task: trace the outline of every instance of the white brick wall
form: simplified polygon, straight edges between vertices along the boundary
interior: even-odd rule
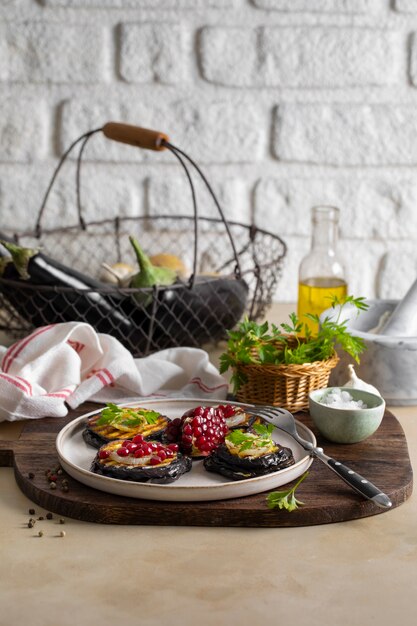
[[[285,269],[276,294],[277,300],[296,300],[298,262],[309,248],[311,206],[331,203],[341,208],[340,249],[346,260],[351,292],[370,297],[399,298],[415,277],[417,265],[417,2],[411,0],[139,0],[3,0],[0,5],[0,229],[18,230],[33,227],[41,200],[58,157],[78,135],[113,119],[165,131],[173,142],[199,161],[220,198],[229,219],[255,224],[282,236],[289,247]],[[192,214],[191,196],[181,169],[170,153],[148,153],[95,136],[86,147],[83,175],[83,207],[87,220],[120,215]],[[44,222],[46,226],[75,223],[74,160],[68,163],[50,199]],[[215,216],[215,209],[201,184],[196,184],[202,215]]]
[[[251,29],[210,27],[202,32],[201,60],[203,75],[208,81],[223,85],[243,87],[341,87],[392,84],[400,81],[401,51],[401,38],[399,33],[380,30],[311,27],[305,28],[263,28]]]
[[[254,5],[262,9],[268,9],[280,11],[308,12],[351,13],[360,13],[365,12],[371,8],[372,0],[253,0]],[[397,2],[407,2],[412,3],[414,0],[397,0]]]
[[[185,71],[187,63],[185,45],[185,33],[180,24],[168,23],[154,23],[140,24],[123,24],[120,30],[120,74],[127,82],[140,83],[158,82],[166,84],[175,84],[183,82],[185,78]]]
[[[0,76],[2,81],[25,83],[91,83],[100,82],[105,79],[105,62],[106,54],[103,27],[87,24],[70,25],[53,23],[28,22],[23,24],[19,23],[11,27],[10,23],[0,24]]]

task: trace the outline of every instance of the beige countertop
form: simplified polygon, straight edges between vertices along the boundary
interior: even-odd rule
[[[37,517],[46,513],[22,494],[16,484],[12,468],[0,468],[0,623],[9,626],[43,626],[139,624],[143,626],[212,625],[238,624],[243,626],[280,623],[297,626],[367,626],[371,624],[409,626],[417,624],[417,599],[415,595],[417,576],[417,500],[414,496],[397,508],[379,515],[349,522],[307,527],[270,529],[115,526],[86,523],[67,518],[62,526],[55,515],[53,520],[38,521],[32,530],[27,527],[29,508],[35,508]],[[417,407],[389,407],[405,430],[413,468],[417,463]],[[17,438],[21,424],[2,423],[0,427],[0,439]],[[280,314],[289,307],[275,307],[274,315]],[[43,537],[36,536],[39,529],[44,531]],[[58,536],[65,529],[66,537]]]

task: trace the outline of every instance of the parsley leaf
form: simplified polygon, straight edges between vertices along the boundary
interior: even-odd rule
[[[269,445],[273,445],[273,443],[269,429],[269,425],[265,426],[260,424],[254,426],[254,430],[256,430],[258,434],[244,431],[239,429],[232,430],[226,437],[226,440],[238,448],[239,453],[252,448],[263,448]]]
[[[278,491],[269,493],[267,497],[267,506],[271,509],[277,508],[281,509],[285,509],[291,512],[300,506],[302,506],[304,503],[296,499],[295,492],[298,487],[304,479],[308,476],[308,472],[305,472],[293,487],[285,491]]]
[[[123,426],[129,428],[135,427],[145,423],[150,424],[154,424],[157,422],[160,415],[158,412],[140,408],[136,409],[131,409],[127,407],[121,407],[111,403],[107,403],[106,408],[102,410],[101,414],[97,422],[98,426],[104,425]]]
[[[224,374],[227,370],[232,369],[231,383],[235,394],[247,381],[247,376],[242,370],[242,366],[252,364],[300,364],[326,360],[335,354],[336,346],[351,356],[359,363],[359,356],[365,349],[365,344],[362,339],[351,335],[347,329],[347,321],[341,318],[345,304],[353,305],[359,311],[369,308],[363,297],[347,296],[343,298],[333,297],[330,304],[334,308],[339,307],[336,317],[331,319],[327,317],[319,323],[319,316],[311,314],[306,314],[307,318],[317,324],[319,328],[317,335],[313,335],[308,326],[300,321],[295,313],[291,313],[289,317],[290,323],[283,323],[278,326],[266,322],[259,324],[245,317],[235,330],[228,332],[227,350],[220,357],[220,372]]]

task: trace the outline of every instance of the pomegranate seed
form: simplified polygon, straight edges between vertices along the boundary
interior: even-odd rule
[[[179,448],[178,444],[172,443],[174,444],[169,444],[167,447],[167,449],[173,452],[177,452]]]
[[[192,435],[193,430],[191,424],[187,423],[183,428],[183,434],[186,435]]]
[[[129,455],[129,452],[126,447],[121,447],[116,451],[119,457],[125,457]]]
[[[199,426],[198,426],[194,428],[193,432],[196,437],[202,435],[203,431],[201,427]]]
[[[158,456],[161,461],[164,461],[167,457],[167,455],[165,451],[161,449],[158,453]]]
[[[110,452],[107,450],[100,450],[99,453],[99,458],[102,459],[108,458],[110,456]]]
[[[139,448],[134,451],[134,457],[137,458],[141,458],[146,455],[145,454],[143,450],[143,448]]]
[[[144,437],[141,435],[136,435],[132,440],[134,443],[139,444],[143,443],[144,441]]]
[[[137,449],[138,445],[136,443],[130,442],[124,447],[130,452],[132,452]]]
[[[202,436],[197,439],[196,444],[199,449],[204,449],[201,447],[205,445],[207,441],[206,437]]]
[[[194,409],[194,414],[195,416],[199,416],[203,415],[205,410],[204,407],[201,406]]]
[[[143,450],[145,455],[148,455],[152,453],[152,447],[149,445],[147,444],[142,446],[142,450]]]
[[[170,458],[174,456],[174,451],[170,450],[171,449],[166,449],[165,452],[167,458]]]
[[[183,443],[187,444],[191,444],[192,442],[192,435],[184,435],[182,439]]]
[[[160,460],[157,456],[152,456],[150,460],[150,465],[156,465],[160,464],[161,461]]]
[[[125,440],[124,440],[122,444],[121,443],[122,447],[125,447],[130,443],[132,442],[128,439],[127,439]]]

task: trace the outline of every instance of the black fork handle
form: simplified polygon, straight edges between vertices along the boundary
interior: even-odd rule
[[[389,509],[392,505],[392,503],[388,496],[368,480],[344,464],[326,455],[321,448],[313,448],[311,450],[311,454],[319,459],[324,463],[352,488],[360,494],[375,503],[379,508]]]

